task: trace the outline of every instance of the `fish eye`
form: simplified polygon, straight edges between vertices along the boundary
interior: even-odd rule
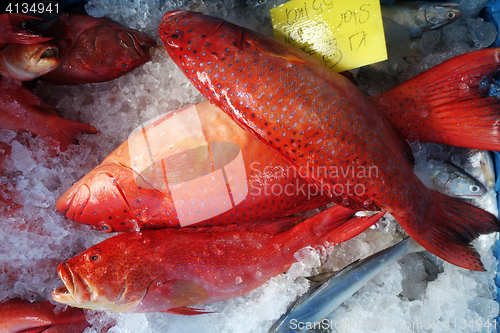
[[[178,43],[182,40],[183,36],[182,32],[178,30],[176,30],[175,33],[172,33],[167,36],[167,44],[172,47],[179,47]]]
[[[455,18],[455,13],[453,12],[448,12],[447,15],[447,19],[451,19],[450,20]]]
[[[98,228],[101,230],[108,233],[113,232],[113,227],[109,224],[105,222],[100,222]]]
[[[125,61],[122,61],[118,62],[118,70],[124,71],[128,70],[129,66],[129,63]]]
[[[101,256],[97,253],[93,252],[95,253],[91,253],[87,255],[87,259],[88,261],[96,263],[101,261]]]
[[[469,188],[470,191],[474,193],[479,191],[480,189],[480,187],[476,185],[471,185]]]

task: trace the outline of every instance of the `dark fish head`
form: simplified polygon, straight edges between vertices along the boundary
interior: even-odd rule
[[[80,68],[84,70],[89,69],[91,75],[98,74],[107,80],[114,79],[138,67],[151,60],[150,50],[156,46],[156,41],[149,37],[136,31],[112,24],[103,24],[87,31],[83,33],[79,40],[82,42],[82,46],[86,45],[81,54],[78,55],[80,59],[85,62],[85,66]],[[88,49],[93,49],[94,56],[82,59]]]
[[[203,66],[203,61],[219,60],[223,58],[231,52],[237,51],[242,49],[242,32],[241,28],[221,19],[194,12],[184,11],[173,11],[165,14],[159,28],[160,37],[165,45],[168,53],[177,65],[187,73],[193,71],[199,71]]]
[[[57,71],[44,77],[48,82],[56,84],[78,84],[109,81],[117,78],[151,60],[151,50],[157,45],[155,40],[137,31],[122,26],[106,18],[98,19],[83,15],[70,15],[65,18],[64,25],[64,33],[61,38],[65,41],[59,41],[62,62]]]

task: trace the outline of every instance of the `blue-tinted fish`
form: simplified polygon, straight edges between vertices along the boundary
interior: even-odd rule
[[[417,37],[421,35],[426,31],[444,26],[456,20],[462,16],[462,12],[458,8],[458,4],[448,3],[444,3],[422,2],[416,1],[414,2],[397,2],[391,5],[381,4],[382,16],[388,18],[405,27],[410,31],[411,37]]]
[[[274,324],[269,331],[271,333],[277,332],[281,333],[288,332],[304,332],[315,323],[319,323],[345,301],[361,288],[369,281],[384,269],[397,260],[407,254],[426,250],[412,239],[407,237],[407,239],[393,246],[372,255],[364,259],[356,261],[343,269],[337,274],[329,278],[324,282],[311,290],[293,304]]]
[[[435,186],[434,191],[435,190],[452,197],[467,199],[474,199],[483,195],[487,192],[487,188],[480,182],[464,170],[449,162],[441,162],[435,161],[431,176],[433,185]]]

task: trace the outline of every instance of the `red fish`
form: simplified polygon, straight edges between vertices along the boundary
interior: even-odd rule
[[[214,17],[186,11],[173,11],[165,14],[159,28],[159,33],[172,59],[199,90],[216,105],[220,107],[239,124],[278,151],[296,168],[306,170],[309,181],[320,186],[333,202],[355,209],[386,209],[392,214],[410,236],[432,253],[453,264],[473,270],[484,270],[478,254],[469,243],[479,235],[500,230],[500,224],[496,217],[478,208],[428,189],[414,176],[410,149],[374,105],[346,78],[329,70],[318,61],[287,45]]]
[[[207,101],[169,114],[133,135],[112,153],[96,168],[66,191],[56,202],[57,209],[76,222],[94,225],[107,232],[198,225],[217,225],[259,219],[285,216],[315,208],[326,204],[330,201],[320,193],[318,188],[313,188],[296,173],[287,169],[286,161],[275,152],[238,126],[221,110]]]
[[[204,312],[185,307],[200,305],[225,300],[245,294],[260,286],[273,277],[284,272],[296,261],[294,254],[303,247],[342,242],[355,236],[377,221],[383,213],[368,217],[353,217],[354,212],[340,206],[335,206],[299,224],[300,218],[284,218],[272,221],[257,221],[233,225],[193,228],[154,230],[126,233],[105,240],[59,266],[58,272],[65,285],[54,290],[51,295],[55,301],[73,306],[115,312],[166,312],[189,315]]]
[[[151,60],[150,49],[156,46],[156,41],[149,37],[136,31],[126,28],[107,18],[95,18],[87,15],[69,14],[63,14],[59,22],[49,29],[46,34],[54,37],[53,43],[59,48],[61,63],[57,69],[41,77],[42,80],[55,84],[73,85],[87,83],[103,82],[115,79]]]
[[[27,15],[21,14],[2,14],[0,17],[0,49],[4,46],[9,43],[24,44],[35,44],[42,43],[48,41],[52,39],[52,37],[44,37],[33,33],[27,30],[23,29],[22,24],[26,21],[30,19],[39,19],[39,18]]]
[[[56,306],[47,301],[38,303],[31,303],[30,301],[16,298],[0,303],[0,332],[5,333],[30,332],[30,333],[45,332],[70,332],[74,333],[81,332],[87,327],[91,326],[86,320],[83,309],[69,308],[63,311],[54,312]],[[67,330],[70,327],[72,331]]]
[[[76,144],[78,135],[82,133],[98,133],[94,127],[61,118],[58,114],[55,108],[46,103],[31,92],[30,90],[20,83],[8,78],[0,78],[0,129],[6,129],[14,131],[28,131],[43,138],[55,146],[59,146],[61,150],[66,150],[70,144]]]
[[[9,77],[21,81],[32,80],[53,70],[59,65],[60,61],[58,57],[58,50],[52,43],[43,43],[39,44],[9,44],[0,51],[0,75],[4,77]]]

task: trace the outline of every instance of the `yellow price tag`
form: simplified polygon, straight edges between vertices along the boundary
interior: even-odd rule
[[[321,61],[332,70],[339,72],[388,59],[387,54],[379,0],[293,0],[271,10],[271,15],[275,38],[302,50]]]

